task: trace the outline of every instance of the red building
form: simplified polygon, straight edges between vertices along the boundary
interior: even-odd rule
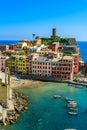
[[[59,42],[53,42],[52,44],[48,46],[49,49],[53,49],[51,50],[57,52],[59,47]]]
[[[78,73],[79,69],[79,55],[77,54],[72,54],[72,55],[74,59],[74,73]]]
[[[16,44],[12,44],[10,45],[9,46],[10,51],[11,50],[15,50],[16,46]]]
[[[72,80],[73,78],[73,73],[74,61],[73,57],[69,56],[64,56],[63,59],[60,60],[56,62],[52,63],[52,76],[55,77],[59,78],[61,80]]]

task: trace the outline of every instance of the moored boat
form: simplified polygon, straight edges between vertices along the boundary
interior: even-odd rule
[[[59,95],[54,95],[53,97],[54,99],[58,99],[62,97]]]
[[[80,85],[76,85],[75,87],[78,88],[84,88],[84,87]]]
[[[78,104],[74,101],[72,101],[68,104],[76,104],[76,105]]]
[[[72,107],[69,109],[71,110],[75,111],[73,110],[78,110],[78,108]]]
[[[66,130],[77,130],[75,129],[63,129]]]
[[[70,83],[68,83],[68,87],[69,86],[75,87],[77,85]]]
[[[64,99],[68,102],[69,101],[73,101],[73,99],[68,97],[67,97]]]
[[[69,115],[78,115],[78,113],[74,112],[68,112]]]
[[[71,107],[76,107],[77,105],[77,103],[72,101],[73,102],[68,103],[67,106],[68,107],[73,108]]]

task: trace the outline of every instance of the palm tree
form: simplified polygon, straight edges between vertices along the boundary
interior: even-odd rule
[[[33,38],[33,42],[35,38],[35,34],[32,34]]]

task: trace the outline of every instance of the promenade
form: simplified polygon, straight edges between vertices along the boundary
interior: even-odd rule
[[[41,81],[52,82],[56,82],[67,83],[71,83],[76,85],[80,85],[87,86],[87,81],[80,81],[66,80],[61,80],[57,78],[53,77],[43,77],[45,76],[42,77],[38,76],[38,77],[34,75],[31,75],[27,76],[22,76],[19,78],[18,78],[14,76],[10,76],[10,83],[12,88],[27,87],[29,87],[33,85],[34,84],[38,85],[38,87],[40,83],[41,85]],[[0,71],[0,78],[1,78],[3,83],[5,83],[5,73]]]

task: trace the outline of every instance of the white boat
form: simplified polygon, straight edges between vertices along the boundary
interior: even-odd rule
[[[77,130],[75,129],[63,129],[66,130]]]
[[[84,88],[84,87],[80,85],[76,85],[76,88]]]
[[[59,95],[55,95],[54,94],[53,98],[57,99],[62,97]]]
[[[74,111],[79,109],[78,108],[72,107],[69,109]]]
[[[78,113],[74,112],[68,112],[69,115],[78,115]]]
[[[77,105],[78,104],[74,101],[72,101],[68,103],[70,104],[74,105],[73,104]]]
[[[75,103],[71,104],[69,102],[66,106],[71,108],[72,107],[76,107],[77,104],[73,104]]]

